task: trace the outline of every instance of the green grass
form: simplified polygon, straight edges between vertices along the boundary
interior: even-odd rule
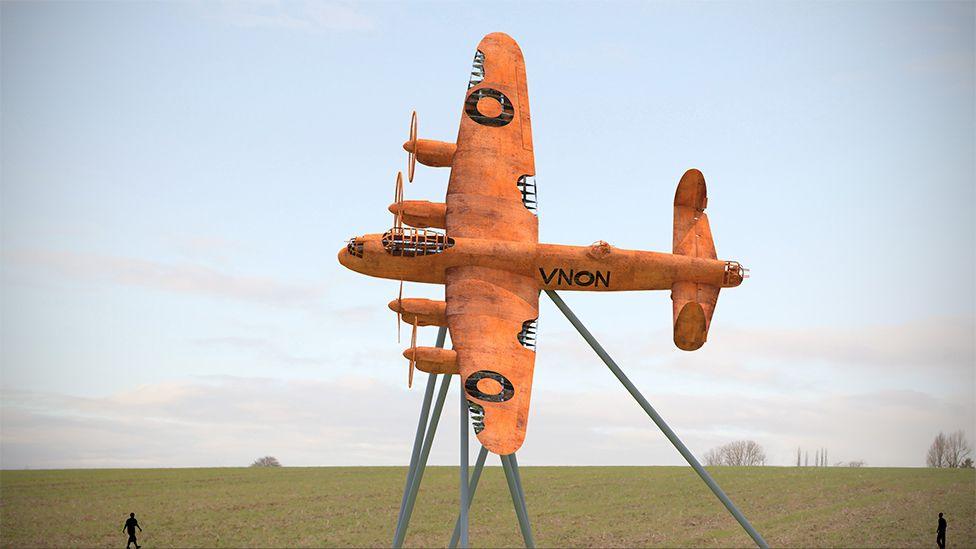
[[[144,529],[139,541],[147,547],[389,546],[405,479],[405,468],[226,468],[218,469],[0,471],[0,546],[121,547],[127,539],[120,529],[130,510],[136,513]],[[772,546],[818,547],[933,547],[938,512],[947,513],[949,546],[976,547],[976,473],[972,470],[804,468],[712,468],[713,475]],[[688,467],[522,467],[522,477],[536,540],[539,546],[750,546],[750,539]],[[457,468],[432,467],[426,473],[406,542],[408,546],[446,546],[457,512]],[[521,539],[502,470],[493,466],[484,472],[471,513],[471,541],[474,546],[519,547]]]

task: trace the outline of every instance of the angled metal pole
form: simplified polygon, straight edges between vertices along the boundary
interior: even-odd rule
[[[516,478],[517,474],[515,470],[512,458],[515,454],[500,456],[508,485],[524,542],[527,548],[534,548],[535,545],[525,507]]]
[[[623,385],[691,466],[760,548],[768,549],[768,545],[747,519],[701,465],[695,457],[663,419],[650,404],[568,306],[554,290],[546,290],[546,293]]]
[[[523,511],[523,515],[525,516],[527,525],[530,527],[527,510],[525,495],[521,481],[520,472],[517,461],[516,454],[514,453],[509,456],[512,468],[513,476],[520,500],[520,504]]]
[[[443,407],[451,380],[453,376],[449,375],[443,375],[440,387],[428,427],[420,457],[410,489],[408,493],[407,504],[404,511],[401,528],[395,534],[393,547],[398,548],[402,546],[419,489],[425,470],[433,440]]]
[[[428,374],[426,389],[416,433],[409,467],[397,520],[395,531],[394,540],[402,525],[402,520],[408,497],[409,490],[416,472],[416,467],[421,451],[425,433],[437,377],[437,374]]]
[[[467,504],[470,509],[474,499],[476,489],[487,457],[488,451],[485,447],[481,447],[471,478],[469,485],[468,498]],[[460,523],[461,519],[459,515],[449,544],[449,548],[453,549],[457,546],[460,534]]]
[[[468,517],[469,483],[468,472],[469,450],[469,427],[468,406],[463,383],[459,383],[460,407],[460,446],[459,467],[460,471],[459,480],[459,505],[460,547],[467,548],[469,530]]]
[[[402,547],[414,505],[426,466],[435,433],[437,428],[452,376],[443,375],[435,404],[429,421],[420,454],[414,468],[414,472],[406,492],[405,502],[399,518],[392,545],[395,548]],[[446,337],[446,327],[441,327],[438,333],[436,346],[443,347]]]

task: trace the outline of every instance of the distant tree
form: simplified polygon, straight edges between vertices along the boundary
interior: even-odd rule
[[[705,454],[703,458],[705,465],[710,466],[718,466],[723,465],[723,459],[722,454],[719,448],[713,448]]]
[[[750,440],[741,440],[732,442],[710,450],[704,457],[707,465],[746,466],[754,466],[765,465],[766,457],[764,450],[758,443]]]
[[[945,454],[947,443],[947,438],[944,433],[940,431],[930,446],[926,458],[926,465],[930,467],[945,467]]]
[[[860,468],[866,466],[866,462],[862,460],[855,460],[857,461],[852,461],[848,462],[847,466],[849,467],[856,468]]]
[[[271,456],[267,456],[257,459],[249,466],[254,467],[281,467],[281,465],[275,457]]]
[[[974,463],[972,458],[967,457],[960,466],[962,468],[974,468]]]
[[[945,468],[955,468],[962,467],[964,462],[970,455],[972,450],[962,430],[958,430],[948,435],[940,431],[933,441],[927,453],[926,460],[926,465],[930,467]]]
[[[948,435],[948,444],[946,450],[946,462],[948,467],[955,468],[961,467],[965,459],[968,458],[972,450],[962,430],[958,430]]]
[[[799,446],[797,449],[796,466],[799,467],[801,466],[801,449]]]

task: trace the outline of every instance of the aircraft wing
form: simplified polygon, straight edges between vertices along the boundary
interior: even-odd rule
[[[455,237],[484,238],[511,241],[538,241],[538,220],[536,216],[535,171],[529,106],[524,61],[519,47],[511,37],[502,33],[488,34],[479,44],[463,108],[446,200],[446,233]]]
[[[449,236],[491,240],[538,242],[532,137],[524,61],[519,47],[511,37],[500,32],[486,35],[478,45],[465,98],[446,200],[446,231]],[[447,321],[477,436],[486,449],[503,456],[518,450],[525,437],[535,357],[535,322],[538,316],[539,289],[536,280],[506,271],[471,266],[448,269],[445,282]]]
[[[505,271],[472,266],[449,269],[446,278],[446,314],[449,329],[476,434],[484,447],[499,455],[510,455],[520,447],[525,437],[535,359],[535,326],[538,315],[539,290],[533,279]]]

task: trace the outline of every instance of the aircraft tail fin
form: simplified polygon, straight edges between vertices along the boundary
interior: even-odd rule
[[[707,216],[704,211],[707,204],[706,184],[702,173],[696,169],[690,169],[680,179],[675,195],[674,205],[673,254],[712,259],[717,259],[715,247]],[[678,348],[688,351],[696,350],[705,343],[711,318],[718,298],[720,287],[696,282],[676,281],[672,287],[674,342]]]

